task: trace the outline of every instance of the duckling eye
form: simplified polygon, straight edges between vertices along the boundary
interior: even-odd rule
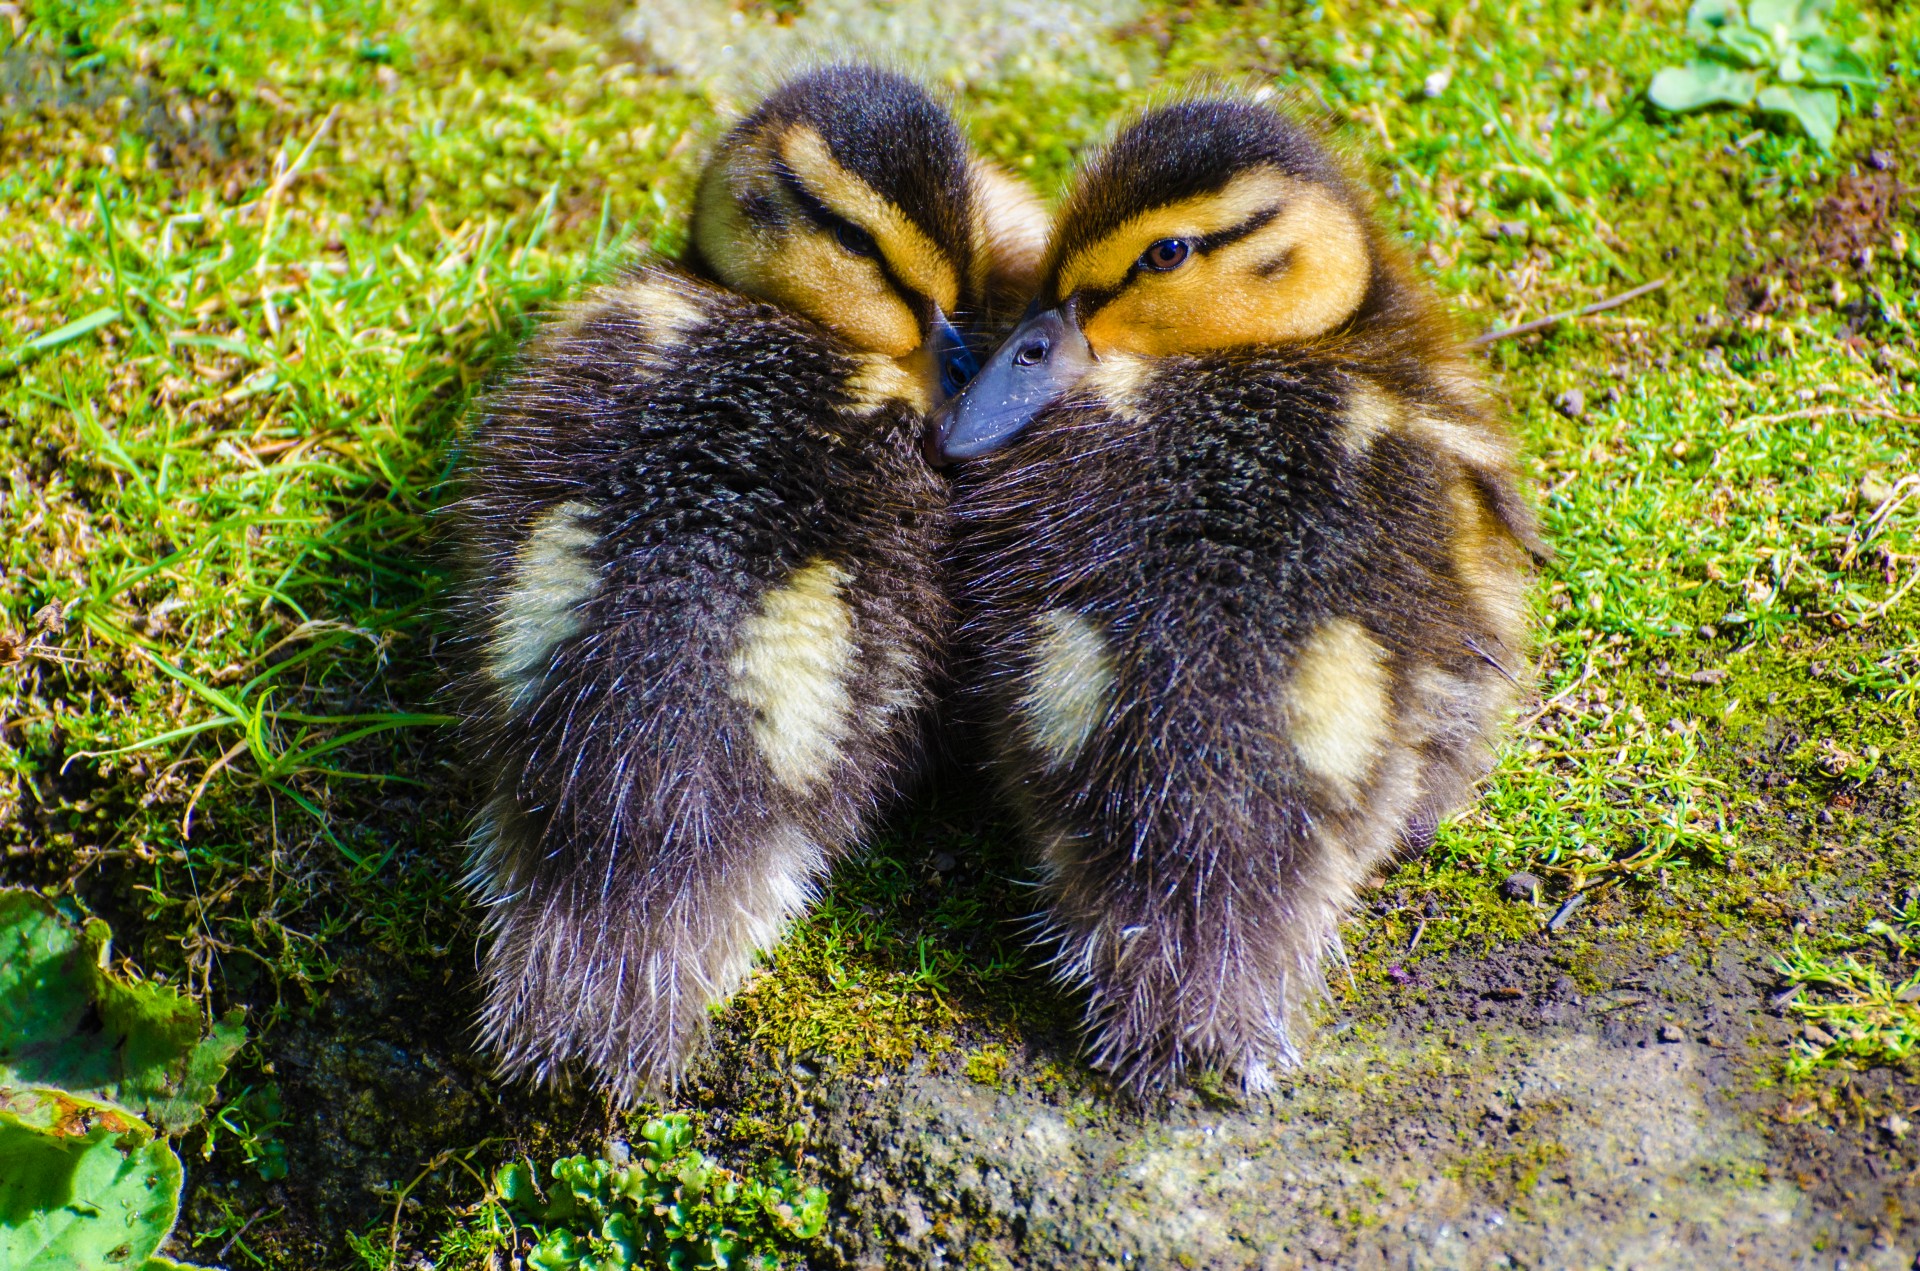
[[[1191,255],[1191,246],[1186,240],[1174,238],[1157,241],[1150,245],[1140,258],[1140,263],[1144,268],[1158,272],[1170,271],[1182,265]]]
[[[844,249],[855,255],[865,257],[877,257],[879,253],[877,243],[871,234],[850,222],[840,221],[835,229],[835,235],[838,242]]]

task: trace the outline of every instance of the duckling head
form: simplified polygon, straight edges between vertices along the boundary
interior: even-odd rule
[[[831,330],[861,352],[924,361],[923,369],[950,396],[978,366],[953,320],[979,313],[994,290],[1036,283],[1045,223],[1032,198],[975,158],[948,112],[912,80],[877,68],[846,64],[815,71],[786,83],[730,131],[706,169],[697,198],[690,263],[732,289],[801,314]]]
[[[1097,361],[1210,353],[1242,347],[1307,343],[1348,329],[1379,303],[1376,293],[1388,285],[1363,201],[1330,155],[1306,128],[1268,107],[1245,101],[1202,97],[1151,112],[1126,129],[1081,175],[1058,219],[1035,309],[995,352],[965,395],[936,416],[927,445],[936,462],[984,455],[1012,440],[1041,409],[1070,390]]]

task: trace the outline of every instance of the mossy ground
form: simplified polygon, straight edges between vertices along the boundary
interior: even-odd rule
[[[188,1143],[190,1224],[179,1253],[234,1265],[383,1264],[394,1249],[481,1264],[498,1214],[480,1205],[488,1164],[593,1147],[619,1123],[591,1099],[494,1089],[467,1045],[476,924],[457,886],[467,792],[439,712],[442,561],[435,516],[461,421],[539,313],[633,252],[675,250],[699,157],[721,125],[710,96],[622,41],[614,5],[390,0],[279,6],[90,0],[0,9],[0,880],[70,896],[113,922],[123,954],[220,1010],[245,1005],[252,1034],[216,1127]],[[1842,5],[1836,25],[1874,42],[1889,90],[1846,119],[1834,157],[1736,112],[1659,117],[1641,94],[1654,69],[1685,57],[1681,3],[1155,4],[1114,36],[1144,84],[1267,83],[1324,121],[1374,176],[1383,214],[1470,329],[1506,326],[1665,278],[1635,305],[1491,348],[1556,557],[1540,583],[1539,695],[1481,800],[1366,898],[1328,1015],[1356,1037],[1397,1028],[1438,977],[1551,936],[1556,963],[1584,992],[1606,991],[1619,947],[1696,959],[1737,944],[1812,1028],[1758,1047],[1747,1081],[1799,1123],[1843,1126],[1901,1114],[1916,1016],[1911,918],[1920,881],[1920,344],[1920,147],[1920,11],[1891,1]],[[1007,920],[1028,904],[1016,852],[989,813],[949,787],[901,814],[719,1020],[711,1090],[761,1092],[711,1125],[745,1159],[811,1149],[783,1094],[827,1066],[893,1066],[930,1053],[984,1086],[1011,1079],[1006,1046],[1035,1049],[1017,1079],[1058,1083],[1079,1118],[1115,1115],[1073,1060],[1070,1013]],[[1082,150],[1153,93],[1038,65],[969,85],[959,101],[982,148],[1053,194]],[[1539,1144],[1459,1159],[1461,1173],[1537,1174],[1554,1154]],[[1521,869],[1544,880],[1537,902],[1503,899],[1498,885]],[[793,6],[742,5],[747,21],[776,21]]]

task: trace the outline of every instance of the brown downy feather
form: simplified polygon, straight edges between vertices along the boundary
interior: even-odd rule
[[[1437,306],[1385,250],[1362,201],[1311,136],[1271,109],[1209,98],[1151,114],[1128,130],[1080,178],[1057,228],[1042,297],[1083,327],[1097,361],[1007,447],[957,469],[955,591],[982,698],[995,723],[1001,781],[1023,821],[1044,881],[1044,924],[1060,979],[1083,991],[1092,1057],[1131,1087],[1153,1086],[1198,1063],[1223,1066],[1257,1089],[1294,1058],[1299,1019],[1359,887],[1404,844],[1423,845],[1486,769],[1526,668],[1526,589],[1536,532],[1517,487],[1513,446]],[[1299,315],[1344,289],[1353,297],[1320,328],[1301,330]],[[1273,299],[1293,271],[1309,271],[1314,292]]]
[[[708,1016],[812,898],[831,861],[858,841],[916,756],[949,612],[935,564],[947,531],[947,494],[917,452],[934,379],[927,329],[934,303],[951,316],[980,310],[972,160],[948,115],[909,80],[864,68],[838,66],[783,87],[729,135],[707,171],[688,269],[644,269],[596,290],[537,339],[466,444],[457,521],[470,573],[461,616],[469,638],[468,745],[491,790],[475,839],[472,885],[487,906],[483,1037],[506,1073],[552,1080],[580,1061],[592,1080],[623,1101],[674,1083],[703,1036]]]

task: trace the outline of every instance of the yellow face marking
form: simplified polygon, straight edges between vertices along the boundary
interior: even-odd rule
[[[861,350],[905,358],[925,341],[921,317],[888,278],[887,269],[906,288],[952,312],[959,302],[959,276],[951,258],[898,208],[837,162],[818,132],[798,124],[779,134],[748,138],[711,167],[702,182],[696,205],[694,239],[701,253],[728,287],[801,313],[837,333]],[[777,172],[783,168],[829,211],[869,233],[887,265],[847,250],[830,230],[812,221],[793,201]],[[742,202],[749,199],[774,199],[788,205],[783,225],[757,224],[743,212]]]
[[[1290,178],[1268,168],[1238,175],[1220,191],[1145,212],[1063,262],[1055,289],[1063,298],[1083,289],[1121,291],[1089,317],[1083,329],[1097,356],[1119,351],[1155,356],[1310,338],[1327,333],[1352,314],[1366,294],[1372,265],[1367,236],[1355,212],[1324,188]],[[1274,208],[1274,218],[1241,238],[1193,256],[1170,272],[1133,271],[1133,265],[1152,243],[1171,238],[1194,240],[1235,228]]]
[[[552,648],[579,631],[578,606],[597,590],[600,580],[599,570],[585,553],[598,539],[587,523],[597,510],[585,503],[568,502],[542,513],[517,553],[508,586],[501,602],[485,667],[510,707],[518,707],[536,683]]]
[[[775,780],[788,789],[803,793],[828,778],[849,732],[850,699],[846,684],[854,654],[851,614],[840,593],[850,580],[847,573],[831,561],[816,560],[799,569],[785,584],[765,592],[756,613],[744,623],[731,665],[730,696],[752,709],[751,733]]]
[[[1477,491],[1465,482],[1455,483],[1449,491],[1455,517],[1449,545],[1455,572],[1474,598],[1497,637],[1511,650],[1521,649],[1527,628],[1527,568],[1524,550],[1495,520]]]
[[[893,272],[906,286],[952,313],[958,302],[959,280],[951,258],[899,209],[835,160],[823,139],[810,128],[796,127],[785,134],[781,146],[782,157],[801,182],[835,213],[871,232]]]
[[[1362,626],[1351,619],[1336,618],[1321,624],[1298,655],[1289,688],[1286,716],[1289,738],[1303,766],[1339,796],[1352,802],[1373,772],[1384,749],[1391,722],[1390,683],[1385,651]]]
[[[1053,609],[1042,614],[1036,626],[1032,662],[1020,706],[1028,737],[1055,765],[1071,764],[1106,716],[1116,676],[1103,634],[1091,620],[1066,609]]]
[[[1299,183],[1265,167],[1236,176],[1220,190],[1155,208],[1132,218],[1098,242],[1080,249],[1060,263],[1056,276],[1056,290],[1062,298],[1087,287],[1104,288],[1117,287],[1148,245],[1166,237],[1198,237],[1231,229],[1268,208],[1283,204],[1298,190]]]

